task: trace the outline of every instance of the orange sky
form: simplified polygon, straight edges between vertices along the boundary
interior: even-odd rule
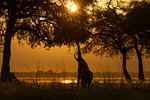
[[[66,47],[54,47],[49,50],[45,50],[44,48],[40,47],[34,48],[36,49],[31,49],[28,45],[21,46],[20,47],[15,39],[12,41],[12,45],[11,50],[12,50],[11,61],[11,71],[37,71],[37,67],[39,64],[40,61],[40,70],[46,71],[49,70],[53,70],[58,72],[62,71],[66,69],[66,71],[76,72],[77,70],[77,63],[74,58],[73,55],[75,51],[75,49],[73,48],[69,51],[70,50]],[[98,57],[92,54],[87,54],[89,55],[84,55],[84,57],[88,64],[90,69],[93,71],[108,71],[108,69],[111,69],[111,71],[119,71],[122,69],[120,68],[121,62],[120,57],[109,58],[103,57]],[[134,57],[129,61],[127,63],[127,67],[129,71],[138,71],[137,61],[136,57]],[[150,71],[150,66],[149,68],[150,63],[150,59],[144,59],[144,71]],[[2,53],[0,53],[0,67],[1,69],[2,61]]]

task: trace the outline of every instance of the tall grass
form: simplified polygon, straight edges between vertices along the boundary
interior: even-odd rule
[[[59,82],[56,82],[56,78],[55,74],[53,78],[51,78],[51,81],[53,82],[47,83],[40,83],[40,75],[37,73],[35,80],[33,77],[33,81],[29,83],[24,82],[18,83],[4,83],[0,82],[0,100],[149,100],[150,96],[150,82],[141,82],[137,81],[133,83],[124,81],[123,75],[122,73],[121,79],[120,81],[116,80],[112,75],[111,69],[108,68],[108,70],[104,72],[103,70],[103,82],[95,81],[93,81],[91,86],[89,89],[80,87],[78,88],[76,84],[77,83],[71,83],[67,84]],[[66,68],[64,62],[63,63],[63,73],[66,72]],[[40,71],[40,62],[38,66],[37,64],[37,72]],[[65,73],[63,78],[65,81],[66,77]]]
[[[118,83],[112,84],[109,83],[109,85],[106,83],[96,83],[98,84],[93,83],[91,89],[77,88],[76,84],[72,84],[54,83],[42,83],[38,84],[30,83],[25,83],[23,82],[19,84],[13,83],[4,83],[0,82],[0,100],[149,100],[150,96],[150,84],[148,83],[125,83],[123,88]],[[108,85],[107,87],[105,86]]]

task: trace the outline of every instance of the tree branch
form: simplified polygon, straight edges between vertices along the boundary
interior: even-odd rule
[[[45,41],[49,44],[53,45],[54,41],[49,40],[45,39],[45,37],[40,36],[37,31],[37,30],[34,29],[30,27],[26,26],[19,26],[21,27],[17,27],[15,31],[16,32],[20,30],[26,31],[33,32],[36,37],[40,38],[44,41]]]

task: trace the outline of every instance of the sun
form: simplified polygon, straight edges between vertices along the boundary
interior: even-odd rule
[[[74,12],[78,11],[77,10],[77,6],[74,4],[73,6],[72,4],[71,10]]]
[[[68,1],[66,5],[66,6],[70,11],[75,12],[77,11],[77,6],[74,2]]]

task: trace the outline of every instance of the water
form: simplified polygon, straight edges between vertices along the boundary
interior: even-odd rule
[[[76,78],[50,78],[42,77],[38,78],[34,77],[20,77],[22,78],[18,77],[19,80],[22,81],[32,83],[32,82],[45,83],[57,82],[60,83],[77,83],[77,82]]]
[[[18,77],[19,80],[22,81],[30,83],[34,82],[43,83],[50,83],[54,82],[63,83],[69,84],[70,83],[77,83],[77,78],[75,77],[66,77],[68,78],[60,77],[53,78],[41,77],[38,78],[34,77]],[[124,78],[118,77],[114,78],[93,78],[93,82],[104,83],[119,83],[123,82],[126,83],[127,82]],[[132,78],[132,83],[135,83],[140,81],[136,78]],[[146,78],[144,82],[146,83],[150,83],[150,78]]]

